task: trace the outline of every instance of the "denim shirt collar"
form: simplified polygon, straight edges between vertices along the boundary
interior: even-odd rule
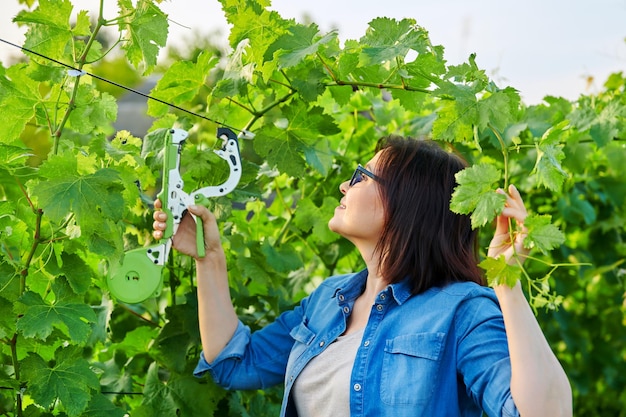
[[[333,298],[336,298],[340,296],[349,301],[354,301],[363,291],[366,284],[368,273],[367,269],[364,269],[354,274],[348,275],[345,280],[339,282],[333,294]],[[398,305],[402,305],[411,295],[409,277],[407,277],[400,282],[388,285],[381,293],[390,293]]]

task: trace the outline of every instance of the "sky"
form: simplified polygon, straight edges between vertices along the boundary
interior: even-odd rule
[[[526,0],[513,2],[505,0],[320,0],[309,1],[287,0],[273,0],[270,8],[284,17],[304,21],[304,17],[318,25],[323,33],[337,29],[340,39],[358,39],[365,34],[369,22],[377,17],[412,18],[429,32],[432,43],[445,47],[445,57],[450,65],[465,62],[471,53],[476,53],[476,63],[501,87],[510,86],[519,90],[525,104],[539,104],[546,95],[560,96],[573,101],[581,95],[599,91],[609,74],[626,70],[626,0]],[[160,7],[171,19],[169,42],[173,44],[183,43],[193,38],[193,34],[221,33],[218,38],[226,42],[228,26],[218,0],[164,0]],[[23,33],[11,20],[22,7],[16,0],[0,0],[2,11],[0,15],[0,38],[19,44],[23,43]],[[72,0],[76,10],[97,10],[99,0]],[[9,56],[19,54],[18,50],[0,42],[0,60],[5,66]],[[116,0],[105,0],[105,10],[114,10]]]

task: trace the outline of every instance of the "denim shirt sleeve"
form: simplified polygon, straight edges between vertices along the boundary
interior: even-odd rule
[[[301,304],[292,310],[283,313],[272,323],[259,330],[253,332],[240,321],[231,339],[224,348],[212,362],[208,363],[202,354],[200,359],[194,371],[195,376],[199,377],[209,372],[215,383],[227,389],[264,389],[284,382],[284,378],[288,357],[294,342],[290,334],[291,330],[302,321],[303,304],[306,302],[306,298]]]
[[[472,298],[470,302],[462,303],[457,311],[458,351],[458,371],[463,377],[469,396],[473,398],[476,404],[480,404],[485,412],[490,416],[519,417],[519,413],[513,401],[510,390],[511,374],[511,365],[508,350],[508,344],[502,315],[494,294],[493,297],[480,297]]]
[[[226,359],[231,358],[236,358],[240,359],[243,355],[250,336],[250,329],[240,321],[231,339],[224,348],[218,355],[213,362],[213,364],[217,364]],[[193,373],[197,377],[201,377],[212,370],[214,367],[205,360],[204,352],[201,352],[201,357]]]

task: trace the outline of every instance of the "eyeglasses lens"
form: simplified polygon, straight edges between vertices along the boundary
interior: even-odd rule
[[[356,184],[362,181],[363,177],[361,176],[363,175],[359,169],[357,168],[354,172],[351,178],[349,185],[351,187]]]

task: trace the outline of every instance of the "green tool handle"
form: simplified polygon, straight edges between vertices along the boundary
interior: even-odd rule
[[[164,156],[163,177],[162,179],[163,187],[157,196],[161,203],[161,210],[165,212],[167,216],[166,229],[164,230],[162,239],[169,239],[174,234],[174,221],[172,212],[169,206],[169,193],[168,186],[170,183],[170,171],[178,169],[178,158],[179,146],[173,143],[172,135],[176,132],[172,129],[166,134],[164,146]]]
[[[198,216],[196,216],[196,235],[197,253],[199,258],[203,258],[206,254],[205,244],[204,239],[204,234],[203,223],[202,219]]]
[[[200,216],[195,216],[196,224],[196,239],[197,253],[199,258],[203,258],[206,254],[206,250],[205,246],[203,222]],[[207,207],[209,203],[209,199],[203,195],[198,194],[194,196],[196,205],[202,205]]]

